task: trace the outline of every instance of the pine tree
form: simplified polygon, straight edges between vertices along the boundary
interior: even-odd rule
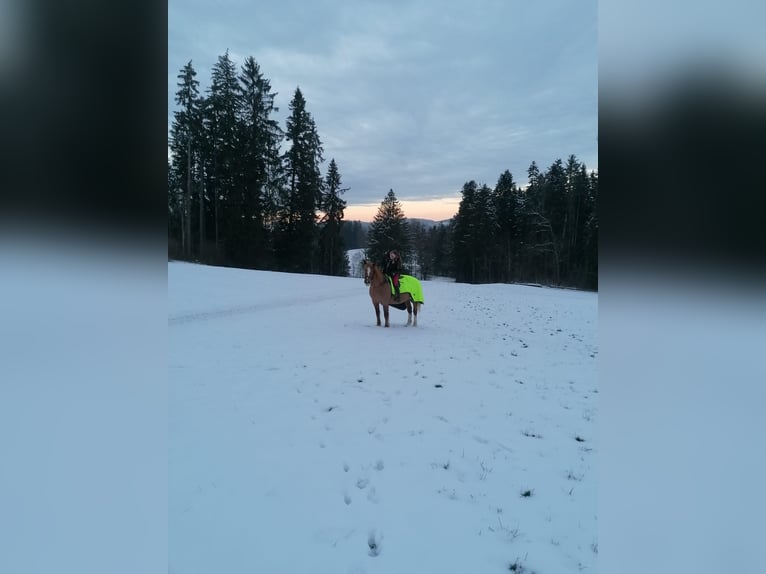
[[[341,178],[334,158],[332,158],[327,171],[322,199],[321,210],[325,213],[321,219],[322,227],[320,233],[320,249],[321,273],[329,275],[342,276],[347,276],[349,264],[341,232],[346,201],[341,197],[349,188],[341,188]]]
[[[523,190],[515,183],[509,170],[502,173],[493,191],[472,181],[464,183],[459,210],[447,227],[448,239],[437,239],[429,249],[433,257],[435,273],[454,276],[458,282],[515,281],[531,281],[556,285],[565,284],[597,289],[597,262],[598,220],[596,210],[598,187],[598,173],[588,173],[584,165],[571,154],[566,165],[559,158],[543,175],[534,161],[528,169],[529,185]],[[442,272],[443,255],[437,249],[444,245],[451,247],[450,257],[452,268]]]
[[[318,250],[316,212],[320,204],[323,184],[319,167],[323,159],[321,142],[312,116],[306,109],[306,102],[300,88],[296,88],[293,98],[289,106],[291,113],[287,119],[285,137],[292,144],[283,157],[286,181],[286,186],[281,202],[282,216],[281,221],[279,254],[282,269],[299,272],[314,272]]]
[[[167,164],[168,190],[168,253],[169,257],[177,257],[186,255],[179,245],[179,237],[183,242],[183,227],[184,193],[179,183],[174,169],[169,159]]]
[[[382,261],[386,252],[395,249],[399,251],[403,263],[406,267],[411,261],[411,235],[409,225],[399,202],[392,188],[381,203],[370,227],[368,232],[366,253],[368,258],[374,261]]]
[[[177,186],[174,190],[169,189],[169,193],[180,194],[176,201],[177,205],[178,229],[180,233],[181,250],[185,258],[190,259],[192,247],[191,227],[192,213],[192,190],[195,185],[195,169],[202,138],[200,131],[200,101],[198,89],[199,82],[195,79],[196,73],[190,60],[177,76],[179,80],[175,101],[181,108],[174,112],[174,119],[171,129],[170,147],[172,159],[173,180]]]
[[[554,246],[552,242],[552,228],[550,219],[547,215],[546,192],[546,176],[540,173],[537,163],[533,161],[528,170],[528,178],[529,184],[524,193],[522,215],[523,213],[524,269],[523,280],[544,283],[550,282],[551,267],[549,259]]]
[[[566,167],[567,191],[567,219],[563,234],[564,268],[565,281],[572,285],[582,286],[585,281],[585,241],[587,217],[587,201],[589,184],[586,167],[578,161],[574,155],[570,155]]]
[[[495,270],[497,258],[497,221],[494,202],[492,200],[492,190],[484,183],[476,192],[476,201],[474,251],[478,266],[475,282],[490,282],[495,281]]]
[[[204,119],[207,136],[206,164],[207,186],[213,199],[212,224],[213,238],[218,256],[222,238],[227,238],[227,252],[237,240],[233,236],[241,225],[243,198],[242,189],[237,186],[237,176],[241,154],[238,143],[238,124],[237,119],[239,86],[235,66],[227,52],[219,57],[211,72],[211,83],[205,103]]]
[[[461,282],[476,283],[478,279],[477,267],[478,251],[478,240],[479,232],[478,228],[479,208],[477,195],[478,191],[478,184],[472,180],[465,183],[462,190],[462,196],[458,211],[454,218],[453,225],[453,259],[456,281]]]
[[[264,77],[257,62],[249,56],[243,64],[239,78],[238,111],[241,148],[241,157],[238,163],[241,167],[238,174],[242,191],[242,231],[238,239],[241,243],[238,247],[242,261],[247,267],[263,268],[269,259],[268,234],[268,221],[270,206],[269,188],[273,173],[278,170],[280,160],[277,151],[283,135],[277,121],[271,118],[272,113],[279,110],[274,103],[276,94],[272,93],[270,81]]]
[[[599,227],[597,210],[598,198],[598,173],[592,172],[589,177],[589,182],[587,198],[585,203],[586,209],[585,240],[585,280],[584,287],[592,289],[598,289],[598,233]]]
[[[549,264],[552,274],[553,285],[560,285],[563,271],[563,264],[566,258],[564,237],[566,225],[567,205],[567,198],[566,194],[567,184],[565,169],[561,159],[557,159],[550,167],[546,173],[544,188],[546,210],[543,214],[548,221],[550,250],[552,260]]]
[[[519,263],[519,242],[521,217],[520,210],[520,193],[510,171],[506,170],[500,176],[494,190],[493,197],[496,213],[497,225],[498,262],[499,279],[506,282],[514,280]]]
[[[285,267],[279,263],[279,247],[281,243],[280,234],[283,228],[284,212],[283,200],[286,195],[287,180],[286,171],[280,154],[279,144],[271,145],[267,153],[267,174],[263,197],[264,226],[269,242],[269,248],[266,259],[265,264],[269,269],[281,269]]]
[[[542,193],[542,187],[544,182],[544,178],[540,172],[538,167],[535,161],[532,161],[527,171],[528,179],[528,185],[526,191],[526,203],[528,207],[532,207],[536,210],[542,212],[544,209],[544,205]]]

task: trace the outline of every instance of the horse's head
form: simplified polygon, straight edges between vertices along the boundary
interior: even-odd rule
[[[374,263],[371,261],[366,259],[362,262],[363,268],[363,276],[365,285],[369,285],[371,283]]]

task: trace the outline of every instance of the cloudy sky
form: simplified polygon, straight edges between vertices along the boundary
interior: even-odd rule
[[[172,121],[177,73],[191,59],[202,89],[208,89],[211,65],[228,49],[237,66],[252,54],[277,93],[278,118],[282,127],[296,86],[301,88],[318,128],[326,159],[335,158],[347,191],[346,219],[371,219],[390,187],[395,191],[408,217],[447,219],[456,212],[463,183],[471,179],[493,186],[507,168],[518,182],[526,183],[526,169],[534,159],[542,168],[573,153],[591,169],[597,168],[597,0],[364,1],[316,0],[310,1],[170,0],[168,6],[168,122]]]

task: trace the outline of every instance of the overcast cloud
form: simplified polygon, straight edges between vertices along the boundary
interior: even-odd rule
[[[380,202],[391,187],[402,200],[458,198],[463,182],[472,179],[493,186],[501,172],[509,168],[517,181],[526,182],[526,170],[533,159],[543,168],[573,153],[591,169],[597,169],[597,2],[593,0],[485,0],[474,2],[436,0],[371,2],[311,1],[283,0],[276,2],[169,0],[168,121],[172,121],[177,75],[184,64],[192,59],[201,88],[208,88],[211,66],[227,48],[238,67],[252,54],[277,93],[278,119],[283,126],[295,87],[300,86],[318,128],[327,162],[334,157],[340,169],[349,205]]]

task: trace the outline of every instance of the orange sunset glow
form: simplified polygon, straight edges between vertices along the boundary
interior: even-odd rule
[[[453,198],[444,198],[429,200],[403,200],[399,201],[405,216],[409,218],[419,218],[440,221],[449,219],[457,213],[461,197],[457,196]],[[376,214],[380,206],[380,202],[372,204],[349,204],[344,211],[344,217],[346,221],[358,220],[371,222]]]

